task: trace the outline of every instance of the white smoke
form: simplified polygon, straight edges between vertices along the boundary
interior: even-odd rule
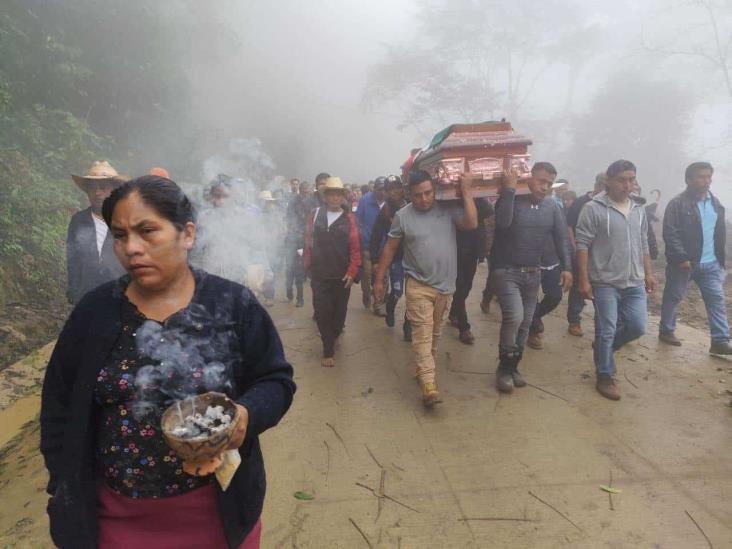
[[[204,162],[203,171],[209,182],[192,194],[198,215],[197,225],[198,229],[197,241],[193,264],[209,272],[249,286],[257,294],[272,285],[281,265],[284,254],[285,222],[285,200],[265,201],[259,199],[260,191],[268,190],[276,197],[284,197],[285,177],[275,175],[275,166],[270,156],[264,151],[261,141],[255,138],[237,138],[231,140],[227,151],[212,156]],[[226,196],[216,205],[210,197],[211,181],[218,178],[225,182],[221,186]]]
[[[155,363],[140,368],[135,377],[135,400],[132,410],[133,415],[138,419],[157,408],[156,392],[163,393],[168,399],[167,404],[174,400],[180,400],[198,393],[198,386],[202,385],[205,390],[224,392],[231,387],[231,375],[226,366],[215,359],[216,352],[225,352],[229,341],[213,339],[204,336],[196,337],[182,328],[170,328],[153,321],[147,321],[137,329],[135,336],[136,346],[142,355],[153,359]],[[201,323],[211,319],[209,313],[199,306],[192,305],[181,314],[186,316],[189,323]]]
[[[257,138],[232,138],[229,143],[228,150],[216,154],[203,161],[203,176],[205,181],[210,181],[220,174],[224,174],[235,177],[239,177],[256,182],[261,185],[272,180],[275,175],[275,166],[274,162],[264,149],[262,142]]]

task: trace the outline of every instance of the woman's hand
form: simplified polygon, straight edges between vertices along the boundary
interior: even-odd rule
[[[239,404],[236,404],[239,414],[239,419],[234,429],[230,443],[225,449],[226,450],[238,449],[243,444],[246,434],[248,426],[249,418],[248,410],[243,406]]]
[[[184,472],[192,476],[197,476],[201,477],[211,475],[221,465],[222,459],[220,455],[213,458],[206,458],[199,460],[189,460],[183,461],[182,467]]]
[[[206,458],[199,460],[188,460],[184,461],[182,466],[184,471],[188,474],[194,476],[206,476],[215,472],[222,462],[222,456],[219,455],[212,458]],[[246,435],[249,418],[248,410],[243,406],[239,404],[235,404],[238,410],[239,418],[233,431],[229,445],[222,451],[237,449],[242,445]]]

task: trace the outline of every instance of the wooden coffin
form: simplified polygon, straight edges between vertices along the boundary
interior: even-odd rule
[[[526,137],[516,133],[509,122],[485,122],[474,124],[458,124],[450,126],[436,135],[428,148],[422,151],[414,159],[412,168],[425,170],[437,180],[437,200],[444,200],[460,198],[460,179],[463,173],[468,172],[481,175],[473,184],[474,197],[497,198],[503,171],[513,169],[518,172],[519,179],[516,193],[523,194],[528,193],[527,183],[530,177],[530,158],[527,147],[533,142]]]

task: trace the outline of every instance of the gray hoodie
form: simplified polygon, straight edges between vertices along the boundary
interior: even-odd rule
[[[604,192],[597,195],[583,207],[576,227],[575,236],[577,250],[588,250],[589,257],[588,266],[589,281],[594,285],[611,286],[621,289],[643,285],[645,280],[644,256],[649,254],[647,235],[647,220],[644,207],[631,198],[631,207],[628,217],[613,206]]]

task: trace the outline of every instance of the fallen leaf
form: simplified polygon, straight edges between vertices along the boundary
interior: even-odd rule
[[[303,491],[298,491],[293,494],[296,499],[308,501],[314,499],[313,495],[307,492]]]
[[[621,490],[604,485],[600,485],[599,488],[604,491],[613,494],[618,494],[622,492],[622,490]]]

